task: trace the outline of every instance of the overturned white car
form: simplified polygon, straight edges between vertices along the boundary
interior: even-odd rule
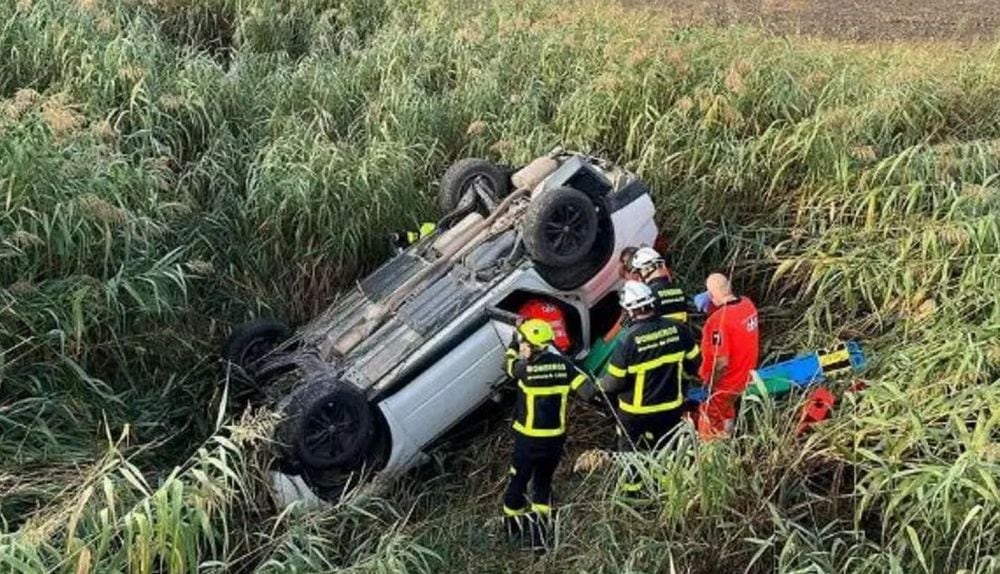
[[[275,434],[283,448],[275,478],[284,495],[327,498],[338,495],[348,478],[372,471],[391,478],[415,466],[457,424],[490,400],[504,380],[504,350],[512,335],[514,314],[525,301],[542,299],[560,308],[569,336],[568,354],[582,358],[618,317],[617,291],[620,281],[616,254],[628,245],[653,244],[657,234],[650,191],[636,176],[617,166],[589,156],[557,150],[510,175],[486,160],[468,159],[455,163],[442,178],[439,201],[446,214],[433,234],[418,241],[380,267],[293,336],[279,323],[262,319],[235,328],[223,352],[242,379],[253,382],[263,398],[276,405],[284,417]]]

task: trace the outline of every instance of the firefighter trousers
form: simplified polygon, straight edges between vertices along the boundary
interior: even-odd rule
[[[678,408],[667,411],[640,415],[628,413],[619,410],[618,415],[622,425],[618,430],[618,447],[621,452],[647,452],[659,447],[676,428],[680,421],[683,413],[683,409]],[[636,493],[642,489],[641,469],[634,463],[629,465],[621,489],[627,493]]]
[[[525,436],[515,431],[513,458],[510,470],[510,480],[504,498],[504,511],[506,516],[517,516],[533,512],[540,514],[547,514],[551,511],[552,497],[552,478],[562,456],[565,437],[539,438]],[[528,492],[529,483],[531,488],[531,495],[529,499]]]

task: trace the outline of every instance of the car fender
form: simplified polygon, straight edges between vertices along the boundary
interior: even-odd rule
[[[654,218],[655,207],[649,195],[644,194],[612,213],[612,224],[614,228],[615,240],[614,253],[618,254],[627,247],[647,245],[651,247],[656,240],[658,232]],[[613,255],[599,272],[575,292],[588,308],[594,305],[609,292],[616,289],[621,281],[618,257]]]
[[[490,320],[449,353],[397,392],[377,404],[389,428],[391,440],[389,460],[382,472],[387,475],[396,475],[405,471],[415,464],[423,447],[431,443],[490,398],[497,383],[503,380],[504,344],[500,334],[506,330],[504,326],[497,326]]]
[[[319,508],[323,502],[309,486],[301,476],[291,475],[276,471],[270,471],[272,491],[276,505],[280,508],[285,508],[297,502],[306,508]]]

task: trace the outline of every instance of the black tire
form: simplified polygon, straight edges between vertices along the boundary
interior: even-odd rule
[[[614,251],[615,240],[613,224],[607,209],[602,203],[598,203],[598,231],[597,236],[590,251],[579,264],[570,266],[553,266],[536,263],[535,268],[544,280],[555,289],[563,291],[571,291],[585,284],[604,268],[613,255]]]
[[[391,453],[391,440],[387,424],[378,409],[372,409],[373,416],[375,421],[375,430],[370,446],[363,455],[348,468],[337,468],[321,470],[306,466],[293,470],[294,474],[300,474],[313,492],[322,499],[335,502],[339,500],[345,489],[355,486],[371,477],[375,473],[383,468],[388,460]]]
[[[585,259],[593,247],[598,234],[599,223],[597,207],[587,194],[571,187],[559,187],[547,191],[531,201],[526,214],[523,228],[525,244],[533,260],[538,264],[551,267],[567,267],[576,265]]]
[[[274,431],[274,440],[280,455],[279,459],[284,472],[296,474],[301,474],[301,462],[297,458],[295,452],[299,425],[305,406],[316,400],[318,394],[324,392],[324,383],[307,383],[294,389],[289,396],[278,402],[277,407],[281,415]]]
[[[348,384],[328,381],[317,381],[306,385],[298,390],[284,410],[285,417],[276,431],[276,438],[284,447],[285,456],[290,455],[303,466],[318,471],[336,468],[351,469],[364,460],[373,442],[375,425],[371,410],[363,394]]]
[[[236,326],[223,344],[222,356],[229,362],[245,370],[249,370],[252,365],[271,352],[290,337],[290,329],[283,323],[270,319],[261,318]]]
[[[438,204],[444,214],[449,214],[457,210],[463,197],[473,184],[478,181],[491,194],[493,201],[498,202],[510,192],[510,184],[508,176],[499,166],[488,160],[476,158],[466,158],[456,162],[449,167],[441,178],[439,186]],[[488,211],[487,206],[477,197],[474,209],[485,215]]]

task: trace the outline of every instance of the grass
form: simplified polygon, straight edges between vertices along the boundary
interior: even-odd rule
[[[996,572],[1000,511],[1000,310],[1000,222],[1000,53],[996,48],[862,47],[764,37],[751,31],[669,28],[654,17],[610,4],[431,0],[357,1],[21,0],[0,5],[0,342],[0,570],[19,572],[302,572],[565,571],[596,572]],[[867,392],[847,399],[837,417],[803,440],[792,437],[795,405],[749,404],[739,439],[705,446],[685,435],[655,462],[672,480],[637,509],[615,498],[615,472],[558,477],[563,513],[555,550],[536,560],[502,544],[492,524],[504,478],[507,432],[501,429],[440,461],[438,474],[418,473],[375,497],[355,497],[323,509],[277,510],[263,485],[268,416],[224,414],[224,374],[213,355],[230,324],[264,311],[302,322],[385,255],[385,231],[434,216],[433,180],[451,160],[473,154],[518,164],[558,144],[608,155],[638,171],[656,191],[661,224],[671,241],[676,267],[691,288],[710,270],[728,270],[764,309],[766,350],[771,356],[852,336],[864,339],[875,358]],[[611,441],[606,420],[582,407],[574,409],[572,452]]]

